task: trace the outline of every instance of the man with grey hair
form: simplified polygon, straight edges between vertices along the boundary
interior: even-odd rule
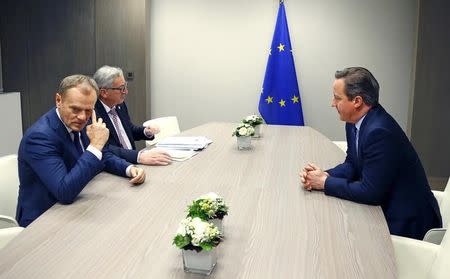
[[[131,121],[125,101],[125,98],[128,93],[128,89],[121,69],[117,67],[104,66],[98,69],[93,77],[99,86],[99,94],[95,109],[98,115],[103,118],[110,132],[110,136],[108,142],[110,150],[120,157],[130,162],[151,165],[168,165],[171,161],[169,154],[164,151],[156,149],[150,150],[136,151],[135,140],[150,140],[154,138],[154,134],[159,133],[159,127],[150,125],[146,127],[134,125]]]
[[[103,170],[125,177],[131,177],[131,184],[142,184],[145,180],[145,172],[140,168],[134,166],[124,160],[117,157],[104,147],[108,138],[109,132],[101,118],[96,118],[94,107],[97,97],[98,87],[92,78],[82,75],[72,75],[63,79],[56,95],[56,106],[44,115],[25,132],[20,144],[18,154],[18,167],[20,184],[16,218],[21,226],[26,227],[43,213],[57,202],[64,204],[71,204],[90,180]],[[92,116],[92,124],[87,124]]]
[[[391,234],[418,239],[422,239],[429,229],[442,227],[442,221],[438,205],[436,200],[430,189],[424,169],[418,156],[409,140],[397,122],[384,109],[378,102],[379,90],[379,85],[376,79],[367,69],[360,67],[352,67],[336,72],[333,87],[332,107],[336,108],[341,120],[346,122],[347,156],[343,163],[325,172],[313,163],[306,165],[300,173],[300,178],[304,188],[308,190],[323,190],[325,194],[361,203],[381,206]]]

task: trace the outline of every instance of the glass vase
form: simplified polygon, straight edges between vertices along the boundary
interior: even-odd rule
[[[251,137],[249,136],[241,136],[237,137],[237,144],[238,150],[247,150],[251,148]]]
[[[199,252],[192,250],[182,250],[183,264],[184,270],[185,272],[201,274],[206,275],[210,275],[216,264],[217,260],[217,248],[213,248],[212,250],[208,251],[203,250]]]
[[[213,223],[216,226],[221,234],[224,235],[223,223],[223,219],[215,218],[210,220],[212,224]]]
[[[254,126],[254,131],[255,129],[254,135],[251,137],[256,138],[260,138],[261,136],[261,124],[257,124],[259,125]]]

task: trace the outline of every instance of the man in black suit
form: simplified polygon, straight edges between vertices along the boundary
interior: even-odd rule
[[[352,67],[336,72],[333,87],[332,107],[336,108],[341,120],[346,122],[347,156],[344,162],[333,168],[325,171],[311,163],[305,166],[300,175],[304,188],[308,190],[323,190],[324,194],[360,203],[381,206],[391,234],[418,239],[422,239],[429,229],[442,227],[442,221],[438,205],[436,200],[430,189],[425,172],[417,153],[402,129],[391,115],[378,103],[379,91],[379,85],[376,79],[367,69],[360,67]]]
[[[117,67],[103,66],[97,70],[93,77],[97,83],[99,88],[99,92],[98,99],[95,106],[95,110],[98,116],[104,119],[106,125],[110,132],[109,141],[108,139],[109,148],[113,153],[129,162],[136,164],[137,163],[149,165],[168,165],[171,161],[170,155],[163,151],[157,149],[153,150],[137,151],[134,140],[150,140],[154,138],[154,134],[159,133],[159,127],[155,126],[137,126],[132,123],[124,100],[128,92],[127,86],[121,69]]]

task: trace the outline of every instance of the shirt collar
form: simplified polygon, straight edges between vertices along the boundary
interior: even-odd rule
[[[359,131],[360,129],[360,127],[363,121],[367,114],[366,114],[358,120],[355,124],[356,129]]]
[[[64,126],[67,130],[69,134],[72,132],[72,129],[67,126],[61,118],[58,108],[56,108],[56,112],[58,117],[63,124]]]
[[[101,103],[105,109],[107,114],[109,114],[109,113],[113,107],[114,108],[116,107],[114,106],[111,108],[107,105],[101,100],[100,101]]]

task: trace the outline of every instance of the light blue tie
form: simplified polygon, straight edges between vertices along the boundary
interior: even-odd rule
[[[358,152],[358,148],[359,134],[359,130],[355,125],[355,136],[356,152],[357,156],[359,156]]]

